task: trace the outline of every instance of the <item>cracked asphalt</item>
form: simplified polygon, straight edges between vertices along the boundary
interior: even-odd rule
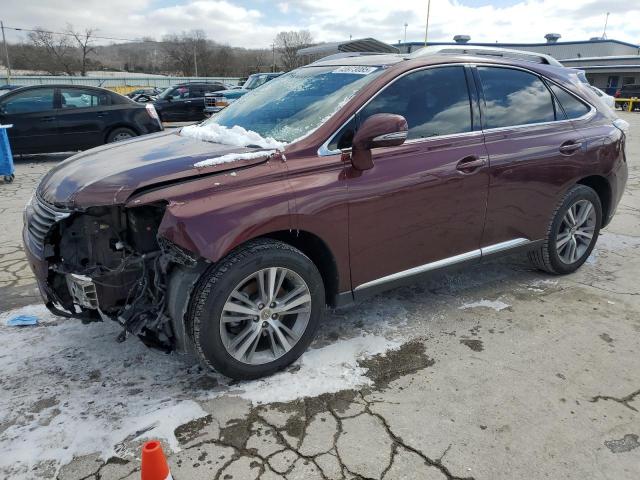
[[[176,451],[163,441],[174,479],[270,480],[275,479],[434,479],[640,479],[640,166],[640,114],[620,113],[632,125],[627,149],[630,167],[629,185],[611,225],[604,231],[592,256],[575,275],[557,277],[539,273],[519,255],[453,274],[445,274],[377,296],[365,305],[328,313],[314,348],[357,337],[363,332],[392,337],[401,347],[358,360],[370,382],[366,386],[283,402],[259,403],[235,394],[237,386],[213,384],[219,394],[208,399],[191,381],[180,387],[181,397],[195,401],[206,414],[175,429]],[[23,256],[20,237],[22,209],[39,177],[60,159],[45,157],[17,162],[15,183],[0,186],[0,312],[38,302],[37,291]],[[33,466],[26,478],[109,480],[139,478],[140,433],[125,438],[109,459],[97,453],[77,457],[62,467],[46,460]],[[46,410],[57,416],[66,403],[61,393],[54,400],[26,390],[31,384],[3,378],[2,417],[18,406],[15,398],[27,393],[37,400],[30,411]],[[64,373],[64,365],[83,358],[72,356],[45,374],[85,387],[92,379]],[[123,407],[141,395],[167,394],[130,388]],[[142,361],[141,374],[162,375],[162,363],[154,370]],[[100,364],[103,350],[96,349],[91,365]],[[10,425],[0,417],[0,441]],[[69,351],[51,351],[52,362]],[[302,374],[294,365],[285,379]],[[134,338],[120,348],[133,348]],[[77,329],[90,328],[77,321]]]

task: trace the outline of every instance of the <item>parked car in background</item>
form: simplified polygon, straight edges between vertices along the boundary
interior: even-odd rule
[[[640,99],[640,84],[628,84],[621,87],[615,94],[615,98],[623,98],[628,99],[635,98]],[[628,102],[618,102],[618,105],[621,106],[622,110],[628,110]],[[640,110],[640,102],[634,102],[633,110]]]
[[[159,94],[162,93],[163,89],[156,87],[150,87],[148,88],[143,88],[135,90],[127,94],[126,96],[131,99],[137,102],[142,103],[152,102],[152,101],[156,100]]]
[[[528,253],[533,266],[556,275],[574,273],[591,254],[601,229],[612,220],[628,177],[625,124],[569,69],[501,50],[496,54],[374,55],[318,61],[269,82],[202,123],[79,155],[53,168],[41,181],[31,204],[26,207],[24,237],[26,254],[48,308],[59,314],[89,319],[114,319],[149,345],[195,354],[204,366],[234,378],[247,379],[270,374],[289,365],[305,351],[321,322],[325,306],[343,306],[441,269],[462,266],[519,251]]]
[[[596,94],[607,106],[613,110],[615,110],[615,98],[612,96],[607,94],[603,91],[595,86],[589,85],[589,86]]]
[[[223,83],[219,82],[203,83],[205,82],[192,82],[173,86],[168,88],[161,93],[153,103],[160,117],[163,122],[192,121],[197,121],[206,118],[204,114],[204,99],[206,94],[216,92],[228,88]]]
[[[234,87],[205,95],[205,107],[204,111],[208,115],[218,112],[230,104],[250,91],[255,89],[271,80],[280,76],[282,72],[277,73],[264,73],[251,75],[241,87]]]
[[[3,85],[0,85],[0,96],[5,94],[20,87],[21,86],[16,85],[12,85],[7,84]]]
[[[50,85],[46,86],[21,87],[0,97],[0,123],[14,125],[7,131],[13,152],[17,154],[44,153],[83,150],[111,142],[118,141],[162,130],[162,126],[153,106],[139,104],[121,95],[102,88],[70,85]]]

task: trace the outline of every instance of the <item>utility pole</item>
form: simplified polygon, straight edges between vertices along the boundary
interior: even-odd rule
[[[404,43],[406,43],[407,39],[407,31],[408,23],[405,22],[404,27]]]
[[[430,11],[430,6],[431,0],[428,0],[427,7],[427,14],[425,32],[425,37],[424,44],[425,48],[427,46],[428,34],[429,23]]]
[[[0,28],[2,31],[2,37],[5,53],[6,62],[7,74],[7,84],[11,84],[11,70],[10,65],[9,54],[5,36],[4,26],[2,21],[0,21]]]
[[[194,43],[194,61],[195,77],[198,77],[198,73],[197,56],[197,43]]]
[[[608,20],[610,13],[611,12],[607,12],[606,14],[605,23],[603,31],[602,38],[604,41],[607,37],[606,36],[606,31],[608,23]]]
[[[275,43],[273,43],[271,44],[272,50],[272,73],[275,73],[276,69],[275,50]]]

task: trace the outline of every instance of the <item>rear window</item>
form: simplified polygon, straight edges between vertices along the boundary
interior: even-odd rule
[[[571,119],[582,117],[590,111],[590,107],[558,86],[552,84],[551,88],[560,105],[566,114],[566,118]]]
[[[477,67],[480,77],[485,99],[485,129],[550,122],[555,120],[555,112],[551,93],[539,77],[535,75],[524,71],[506,68],[492,67]]]

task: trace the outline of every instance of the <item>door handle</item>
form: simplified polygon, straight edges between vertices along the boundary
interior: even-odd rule
[[[56,117],[52,116],[48,116],[50,117],[44,117],[40,120],[43,122],[51,122],[56,120]]]
[[[457,170],[463,173],[471,173],[484,166],[487,164],[487,157],[480,157],[473,155],[464,158],[459,161],[456,166]]]
[[[98,112],[97,114],[97,118],[98,116],[99,118],[107,116],[110,113],[108,112]]]
[[[184,104],[185,103],[187,103],[187,104],[192,102],[189,100],[185,100]]]
[[[582,142],[568,141],[564,143],[559,147],[560,154],[561,153],[565,155],[570,155],[574,153],[579,150],[582,146]]]

